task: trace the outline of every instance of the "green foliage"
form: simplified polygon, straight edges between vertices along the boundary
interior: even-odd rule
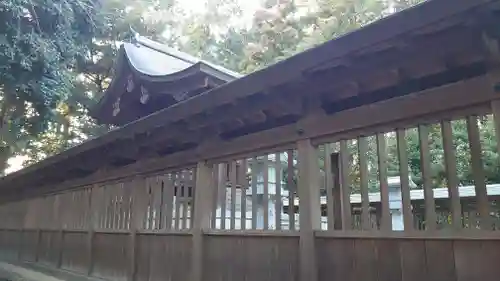
[[[98,102],[110,82],[118,48],[117,42],[130,39],[134,31],[151,37],[155,39],[159,38],[164,31],[168,20],[172,17],[166,16],[168,9],[171,5],[170,1],[159,1],[154,3],[146,1],[127,1],[107,0],[101,2],[99,13],[95,15],[100,24],[94,26],[94,32],[81,50],[74,66],[67,74],[71,76],[72,87],[65,90],[65,96],[59,96],[60,100],[53,112],[54,116],[41,134],[30,140],[22,152],[28,159],[25,164],[30,164],[69,148],[86,140],[103,134],[110,129],[105,126],[98,126],[88,115],[88,110]]]
[[[13,154],[22,150],[30,140],[46,129],[49,121],[54,119],[53,111],[59,102],[67,98],[73,87],[74,77],[71,72],[76,66],[78,58],[86,51],[86,47],[93,37],[96,27],[100,23],[97,16],[99,8],[97,1],[89,0],[63,1],[7,0],[0,2],[0,19],[2,23],[0,27],[0,93],[1,97],[0,118],[0,145],[4,154],[0,161],[0,171],[5,168],[7,158]]]

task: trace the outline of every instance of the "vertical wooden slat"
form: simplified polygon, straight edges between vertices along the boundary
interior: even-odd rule
[[[146,179],[141,177],[137,177],[132,180],[131,184],[131,188],[134,188],[131,192],[132,196],[131,213],[130,218],[131,223],[130,234],[130,242],[129,246],[130,252],[130,263],[128,268],[127,281],[134,281],[136,273],[137,267],[137,231],[144,228],[145,224],[144,222],[146,215],[148,203],[148,195],[147,183]]]
[[[389,202],[389,189],[388,185],[387,164],[387,158],[386,141],[385,136],[382,132],[377,135],[377,149],[379,172],[380,191],[381,197],[381,211],[382,215],[381,224],[381,230],[386,231],[392,231],[392,223]]]
[[[124,216],[125,218],[123,222],[123,228],[126,229],[130,229],[130,223],[131,225],[130,216],[131,212],[132,188],[126,184],[126,182],[123,183],[124,197]],[[126,180],[129,181],[130,179]]]
[[[498,100],[493,100],[491,103],[493,116],[493,120],[494,124],[496,141],[497,153],[498,154],[500,155],[500,100],[496,99]]]
[[[299,247],[300,255],[299,260],[300,268],[299,270],[300,276],[299,280],[318,281],[318,270],[316,258],[315,241],[314,230],[321,230],[321,220],[319,184],[319,177],[320,173],[316,151],[309,140],[303,140],[298,142],[298,187],[300,202],[300,231],[300,240]]]
[[[459,181],[458,181],[456,161],[455,151],[453,143],[453,138],[451,122],[446,120],[441,122],[442,135],[443,141],[444,159],[446,172],[446,176],[449,195],[450,201],[450,210],[452,213],[452,226],[456,229],[462,229],[462,215],[460,197],[458,189]]]
[[[179,229],[185,229],[186,227],[186,211],[187,207],[186,200],[187,195],[186,195],[188,191],[187,192],[187,187],[184,182],[180,187],[180,207],[179,219],[180,217]]]
[[[115,185],[113,184],[111,184],[106,187],[108,191],[109,195],[108,199],[109,199],[108,205],[107,220],[107,228],[112,229],[114,228],[114,224],[113,226],[114,221],[114,217],[115,199]]]
[[[67,221],[66,220],[67,229],[75,229],[77,224],[78,216],[78,191],[72,191],[71,193],[70,191],[69,201],[67,205],[67,212],[68,216],[66,217]]]
[[[152,208],[154,216],[153,218],[154,224],[153,229],[160,229],[161,220],[162,214],[162,201],[163,197],[162,190],[162,185],[161,178],[160,176],[156,176],[152,178],[152,193],[153,201]]]
[[[177,173],[173,174],[175,175],[174,179],[175,199],[175,222],[174,228],[178,230],[179,229],[180,229],[181,206],[182,190],[182,185],[181,174],[177,172]]]
[[[103,193],[104,198],[103,203],[103,212],[102,217],[103,215],[102,224],[102,228],[106,229],[109,228],[109,215],[110,211],[109,207],[110,203],[110,190],[108,185],[106,185],[102,186],[104,195]]]
[[[179,200],[180,204],[180,208],[179,219],[180,217],[179,224],[179,229],[181,230],[186,228],[186,211],[187,205],[186,201],[187,197],[188,189],[186,180],[182,180],[182,184],[180,186],[180,195]],[[182,177],[184,178],[184,173],[182,173],[183,175]]]
[[[96,185],[92,188],[94,189],[93,194],[94,192],[95,201],[94,199],[95,204],[93,204],[93,211],[92,209],[93,217],[93,223],[94,229],[101,229],[102,227],[102,218],[104,202],[104,195],[102,186],[98,185]]]
[[[425,208],[425,214],[426,230],[435,230],[437,227],[437,220],[435,206],[435,202],[432,183],[431,180],[431,163],[429,141],[429,127],[426,125],[419,125],[418,129],[420,146],[420,155],[424,194]]]
[[[147,225],[147,229],[151,229],[151,230],[155,228],[155,209],[156,199],[155,194],[156,190],[155,189],[156,181],[156,177],[154,176],[148,178],[149,198],[148,219]]]
[[[257,158],[253,156],[252,160],[251,175],[252,195],[252,229],[256,229],[257,227],[257,216],[258,212],[257,197],[257,169],[258,165]]]
[[[340,166],[340,153],[331,154],[331,171],[334,176],[333,185],[332,195],[333,199],[333,229],[338,230],[342,230],[343,226],[342,217],[342,198],[341,183],[340,179],[341,175]]]
[[[219,186],[221,205],[221,211],[220,228],[222,229],[226,229],[226,212],[227,206],[226,202],[227,196],[227,168],[228,168],[226,163],[224,163],[220,165],[219,174]]]
[[[189,191],[190,179],[191,175],[189,171],[187,171],[189,170],[183,171],[183,176],[184,180],[182,198],[182,223],[181,228],[183,229],[187,229],[188,227],[188,223],[187,225],[188,220],[189,208],[189,202],[188,204],[189,198]]]
[[[213,193],[211,189],[217,187],[212,185],[212,167],[203,162],[197,164],[195,198],[194,202],[196,205],[194,209],[196,213],[194,216],[194,220],[192,230],[192,237],[191,274],[190,281],[202,281],[204,276],[203,267],[203,247],[204,249],[203,240],[203,230],[210,228],[210,214],[212,198]]]
[[[62,215],[58,221],[57,244],[58,242],[57,251],[57,255],[56,268],[60,268],[62,264],[62,257],[64,241],[64,229],[65,227],[63,218],[65,217],[63,216],[69,214],[66,212],[67,206],[68,201],[63,200],[67,198],[67,196],[63,196],[61,193],[57,198],[59,202],[57,209],[58,214],[62,214]]]
[[[108,222],[107,224],[107,228],[112,229],[114,229],[114,219],[116,203],[116,185],[112,184],[108,186],[107,187],[109,194],[108,211],[107,218]]]
[[[92,208],[95,206],[98,201],[96,201],[96,197],[94,193],[97,187],[97,186],[93,187],[89,187],[88,200],[87,207],[88,205],[88,210],[86,219],[87,223],[87,232],[88,230],[87,237],[87,275],[91,275],[93,268],[93,248],[94,230],[95,228],[94,221],[96,217],[94,213],[91,212]]]
[[[211,228],[214,229],[216,228],[217,218],[216,213],[217,215],[218,204],[219,200],[219,179],[220,177],[219,172],[220,164],[213,166],[212,176],[211,181],[216,188],[213,188],[212,207]]]
[[[490,217],[489,204],[486,186],[485,177],[483,166],[481,148],[480,137],[477,119],[477,116],[468,116],[467,121],[468,134],[471,157],[471,165],[475,187],[477,206],[480,218],[480,225],[482,230],[491,230]]]
[[[127,229],[126,222],[128,219],[128,207],[129,199],[130,195],[126,192],[125,187],[123,182],[121,182],[120,185],[120,205],[119,212],[120,210],[119,217],[119,222],[118,228],[123,229]]]
[[[327,205],[327,216],[328,230],[334,230],[334,209],[333,186],[332,163],[331,152],[332,154],[331,148],[331,144],[327,142],[324,146],[324,153],[325,151],[324,160],[325,186],[326,191]]]
[[[35,253],[35,259],[34,257],[35,262],[39,262],[40,252],[41,239],[41,235],[42,231],[41,230],[44,226],[43,217],[44,219],[43,213],[43,209],[45,209],[43,204],[44,202],[44,197],[41,197],[36,199],[36,203],[34,211],[35,211],[36,217],[35,215],[36,220],[34,223],[37,232],[36,236]],[[2,218],[0,214],[0,216],[0,221]]]
[[[165,221],[164,226],[165,229],[172,229],[174,204],[174,181],[171,174],[167,174],[162,177],[163,183],[163,204],[165,205],[165,209],[163,213],[165,218],[164,221]]]
[[[194,203],[194,196],[196,180],[197,175],[196,174],[196,168],[190,170],[190,178],[188,192],[188,198],[187,203],[188,207],[187,209],[188,213],[186,214],[187,216],[187,222],[188,222],[186,227],[191,230],[193,224],[195,211],[194,208],[195,208]]]
[[[263,170],[263,199],[264,217],[263,222],[264,230],[270,229],[269,228],[269,167],[268,156],[266,153],[263,158],[262,167],[263,167],[262,172]]]
[[[121,183],[118,183],[114,185],[115,195],[114,194],[115,200],[114,216],[113,227],[115,229],[120,229],[120,224],[122,208],[122,188]]]
[[[361,203],[362,207],[362,211],[361,215],[362,221],[362,226],[363,230],[368,230],[371,228],[370,213],[369,208],[370,208],[368,184],[368,165],[367,161],[368,147],[367,139],[364,137],[359,137],[358,140],[359,164],[360,174]]]
[[[398,129],[396,134],[397,140],[398,153],[399,163],[400,176],[401,188],[402,202],[404,222],[404,231],[412,231],[414,227],[413,224],[413,218],[411,202],[409,181],[410,179],[408,163],[407,148],[405,137],[406,133],[404,129]]]
[[[347,140],[340,140],[340,169],[341,177],[340,175],[341,189],[341,193],[342,201],[341,199],[342,213],[342,226],[343,230],[348,230],[352,228],[352,223],[350,197],[350,191],[351,191],[349,174],[350,170],[349,163],[349,152],[347,146]]]
[[[181,229],[187,229],[188,227],[189,206],[189,186],[186,184],[185,183],[182,189],[182,220]]]
[[[295,196],[296,186],[295,186],[293,178],[294,174],[294,165],[293,150],[288,150],[287,153],[287,183],[289,194],[289,205],[288,209],[289,219],[289,228],[290,230],[294,230],[296,229],[295,220]]]
[[[80,200],[80,192],[81,191],[77,190],[70,193],[72,193],[72,204],[71,204],[69,209],[68,210],[70,214],[70,215],[68,223],[69,225],[69,229],[80,229],[80,216],[83,210],[81,207]]]
[[[231,209],[230,218],[230,229],[235,229],[236,227],[236,194],[237,190],[236,186],[237,184],[237,180],[236,175],[237,177],[236,165],[236,161],[232,161],[231,163],[230,161],[230,167],[229,174],[230,172],[230,177],[231,191],[230,189],[231,195],[230,193],[231,202],[230,211]]]
[[[87,229],[86,220],[87,222],[87,211],[89,207],[88,203],[89,203],[87,188],[80,190],[80,198],[79,203],[81,211],[79,215],[79,219],[78,226],[79,229]]]
[[[275,220],[276,228],[277,230],[281,230],[281,220],[282,206],[281,177],[282,179],[281,172],[281,160],[280,153],[276,153],[275,156],[275,190],[276,194],[275,199]]]
[[[248,186],[247,175],[247,160],[246,158],[241,160],[241,164],[239,166],[238,178],[241,191],[241,221],[240,226],[241,224],[241,229],[245,229],[247,228],[246,224],[247,220],[246,211],[247,213],[247,190]]]

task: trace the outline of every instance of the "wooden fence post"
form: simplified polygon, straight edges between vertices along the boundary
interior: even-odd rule
[[[125,185],[125,188],[132,188],[130,194],[132,195],[130,217],[130,242],[129,246],[130,252],[130,266],[128,274],[127,281],[131,281],[135,280],[137,267],[137,262],[136,258],[137,254],[137,231],[143,228],[144,219],[147,206],[148,194],[146,193],[145,184],[146,180],[142,176],[138,176],[129,183]]]
[[[300,227],[299,231],[300,235],[299,250],[299,281],[318,281],[318,271],[316,259],[315,238],[315,230],[321,229],[321,221],[319,183],[319,179],[320,173],[318,159],[315,148],[311,143],[309,139],[298,141],[298,195],[300,199],[300,210],[299,223]]]
[[[34,260],[35,262],[39,262],[40,249],[41,239],[41,229],[38,227],[36,230],[36,238],[35,251],[35,255]]]
[[[194,192],[194,218],[192,230],[193,239],[191,267],[191,281],[203,281],[203,230],[210,228],[210,222],[213,198],[212,197],[214,193],[212,189],[217,187],[213,186],[212,173],[212,167],[203,161],[197,164],[195,187]]]
[[[59,242],[57,256],[57,268],[61,268],[62,264],[63,253],[64,247],[64,232],[61,226],[61,229],[58,230],[58,240]]]
[[[88,200],[87,222],[88,234],[87,232],[88,237],[87,246],[87,274],[89,277],[92,273],[93,267],[93,246],[94,232],[95,224],[98,219],[98,208],[92,208],[95,203],[92,199],[93,195],[97,186],[92,186],[89,193]]]
[[[57,227],[58,225],[57,235],[58,239],[57,240],[59,244],[58,245],[57,253],[56,268],[61,268],[62,264],[63,253],[64,243],[64,235],[65,221],[67,214],[67,212],[66,207],[68,203],[65,199],[67,198],[63,194],[59,194],[59,205],[57,206],[58,214]]]
[[[22,254],[24,241],[24,237],[25,233],[23,227],[20,227],[18,231],[19,232],[18,237],[18,246],[17,259],[18,261],[22,261]]]

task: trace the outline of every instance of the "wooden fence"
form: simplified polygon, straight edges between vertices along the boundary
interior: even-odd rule
[[[0,206],[0,251],[3,258],[40,264],[113,280],[249,280],[405,280],[497,280],[500,275],[500,235],[498,231],[498,202],[487,194],[479,117],[489,118],[500,129],[500,104],[487,76],[466,80],[330,115],[313,115],[301,124],[306,130],[305,134],[283,135],[290,128],[282,127],[239,138],[235,143],[220,143],[229,147],[242,147],[241,152],[211,157],[192,167],[179,162],[176,169],[130,176],[126,174],[114,181],[96,181],[66,189],[60,192],[7,203]],[[475,186],[474,209],[474,223],[464,223],[463,203],[458,192],[459,182],[453,130],[456,122],[465,122],[468,134],[469,163]],[[410,181],[413,175],[409,172],[407,130],[418,130],[422,185],[418,186],[424,191],[423,227],[415,227],[415,207],[410,200]],[[449,227],[440,227],[431,179],[433,161],[443,161],[449,197],[442,204],[450,215]],[[388,164],[397,163],[400,184],[404,231],[393,231],[389,199]],[[429,128],[438,126],[443,145],[442,158],[431,159],[429,149]],[[368,195],[372,180],[380,193],[380,203],[371,202]],[[350,197],[353,192],[361,193],[361,205],[353,208]],[[320,200],[322,194],[326,194],[327,210],[322,210]],[[371,215],[374,208],[378,210],[378,222],[374,224]],[[327,219],[327,230],[321,230],[321,216]],[[287,202],[300,202],[284,208],[283,203],[286,196]],[[369,158],[369,150],[374,152],[375,158]],[[260,149],[251,149],[256,141]]]

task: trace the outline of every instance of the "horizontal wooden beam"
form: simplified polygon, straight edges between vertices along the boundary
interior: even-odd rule
[[[316,113],[305,117],[296,124],[281,127],[238,138],[229,142],[215,144],[211,147],[206,147],[204,151],[199,153],[205,160],[218,161],[217,158],[227,157],[232,154],[248,152],[275,147],[281,145],[292,143],[304,138],[316,139],[328,137],[354,130],[364,128],[368,130],[372,127],[383,124],[390,124],[399,120],[409,120],[424,116],[450,111],[454,109],[470,107],[488,102],[494,99],[500,98],[500,95],[495,93],[489,76],[485,75],[467,80],[384,101],[377,103],[342,111],[332,115],[326,115],[322,113]]]
[[[262,111],[269,110],[279,110],[283,112],[283,114],[289,113],[294,114],[300,114],[301,110],[301,105],[300,96],[297,92],[293,93],[285,92],[280,91],[287,91],[284,89],[276,88],[272,93],[262,94],[262,96],[256,97],[252,100],[243,100],[222,106],[219,110],[213,110],[211,114],[200,114],[189,120],[189,128],[192,130],[213,125],[217,125],[239,118],[251,117],[252,115],[260,116]]]
[[[325,95],[331,100],[336,100],[356,95],[362,92],[368,92],[379,88],[393,85],[399,82],[398,76],[400,71],[404,74],[405,78],[420,77],[426,73],[431,74],[442,71],[450,61],[460,61],[462,56],[467,53],[472,53],[476,54],[483,51],[480,30],[474,29],[467,30],[455,29],[447,34],[441,34],[415,42],[410,42],[404,48],[396,48],[390,52],[368,57],[352,58],[352,62],[347,66],[311,71],[307,73],[307,83],[303,88],[309,92],[316,92],[329,93]],[[352,89],[353,84],[360,84],[364,84],[364,88]]]
[[[84,178],[54,186],[36,187],[37,192],[44,192],[74,188],[100,182],[116,180],[139,174],[156,173],[160,171],[180,169],[189,166],[193,166],[198,162],[204,160],[215,163],[228,159],[235,155],[242,157],[258,152],[270,151],[290,145],[294,145],[297,140],[308,138],[315,141],[328,138],[330,140],[356,130],[361,135],[374,133],[372,128],[379,128],[383,126],[390,128],[392,124],[405,125],[415,125],[416,120],[437,115],[441,118],[451,115],[456,116],[457,110],[474,109],[500,97],[493,87],[494,79],[486,75],[381,102],[344,111],[331,115],[313,113],[297,123],[241,137],[228,141],[217,140],[207,141],[198,148],[173,154],[160,158],[140,161],[128,166],[111,170],[103,174],[97,174]],[[22,187],[12,185],[7,191]]]

